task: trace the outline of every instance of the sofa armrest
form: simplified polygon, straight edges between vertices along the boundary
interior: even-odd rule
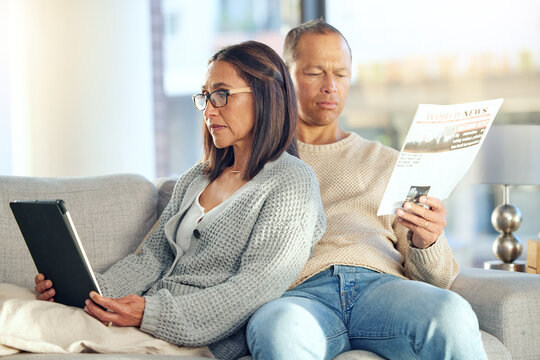
[[[518,273],[499,270],[489,270],[465,268],[460,273],[450,289],[463,296],[470,304],[478,317],[480,328],[501,340],[510,351],[513,359],[540,359],[540,276],[532,274]]]
[[[176,183],[178,179],[169,177],[160,177],[162,178],[157,178],[152,181],[156,187],[158,194],[158,218],[163,211],[170,200]]]

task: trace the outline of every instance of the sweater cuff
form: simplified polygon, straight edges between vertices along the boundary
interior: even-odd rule
[[[107,297],[115,297],[114,295],[109,289],[107,285],[107,282],[105,278],[102,274],[94,272],[94,275],[98,284],[102,296]]]
[[[153,335],[157,332],[158,319],[161,312],[161,303],[158,295],[152,296],[145,296],[145,307],[140,327],[142,331],[149,333]]]
[[[444,256],[444,248],[442,244],[444,241],[442,234],[432,245],[427,248],[423,249],[417,248],[412,244],[412,233],[410,230],[407,236],[410,246],[410,251],[409,255],[412,262],[417,263],[421,263],[425,264],[430,263],[436,263],[440,262],[441,256]]]

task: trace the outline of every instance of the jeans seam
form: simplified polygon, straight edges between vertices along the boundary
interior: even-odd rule
[[[344,284],[345,281],[343,275],[338,272],[334,275],[338,277],[339,283],[339,288],[340,296],[341,318],[347,330],[349,327],[349,317],[348,319],[346,308],[347,310],[347,305],[346,301],[344,297],[345,293]]]
[[[327,307],[332,311],[334,311],[326,305],[321,302],[317,297],[312,295],[308,293],[300,292],[294,293],[294,288],[292,291],[291,289],[289,295],[283,295],[283,297],[294,297],[305,298],[316,301],[320,304]],[[348,333],[348,328],[344,322],[345,329],[338,332],[329,336],[326,336],[326,339],[331,339],[336,338],[344,334],[344,333]],[[343,312],[341,315],[342,319],[343,317]]]
[[[405,337],[409,338],[407,334],[389,334],[387,335],[365,335],[349,336],[350,339],[364,339],[368,340],[373,339],[389,339],[394,338]]]
[[[327,340],[336,338],[344,334],[348,333],[348,331],[346,330],[344,330],[331,336],[327,336],[326,338]]]

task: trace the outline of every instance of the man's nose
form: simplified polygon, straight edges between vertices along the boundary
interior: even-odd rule
[[[336,93],[337,91],[336,83],[334,77],[332,76],[326,76],[324,80],[324,83],[321,90],[325,93],[331,94],[332,93]]]

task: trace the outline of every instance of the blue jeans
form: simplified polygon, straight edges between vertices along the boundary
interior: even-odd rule
[[[441,289],[422,282],[402,279],[392,275],[382,274],[362,267],[334,266],[329,270],[318,274],[285,293],[282,297],[263,305],[250,319],[247,329],[247,341],[254,359],[332,359],[339,354],[352,349],[367,350],[389,359],[487,359],[482,343],[476,316],[467,301],[452,291]]]

